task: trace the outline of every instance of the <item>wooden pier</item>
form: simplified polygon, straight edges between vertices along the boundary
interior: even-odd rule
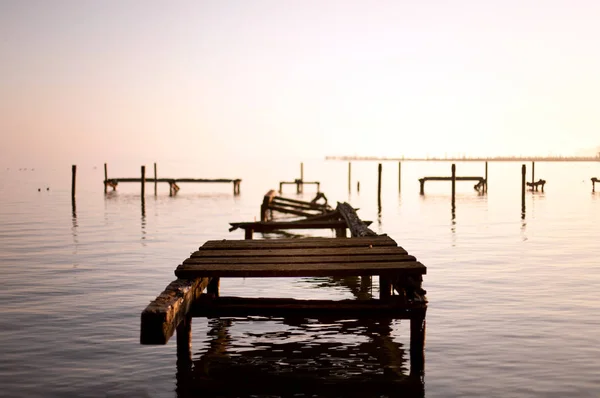
[[[146,183],[168,183],[169,185],[171,195],[175,194],[180,190],[179,183],[233,183],[233,191],[234,195],[240,195],[240,187],[241,179],[204,179],[182,178],[146,178],[143,180],[141,178],[111,178],[104,181],[105,186],[112,187],[114,191],[120,183],[142,183],[142,180]]]
[[[427,268],[386,235],[377,235],[364,224],[348,204],[341,204],[337,207],[345,214],[344,218],[353,238],[308,238],[261,240],[212,240],[205,243],[174,271],[177,278],[141,313],[141,344],[165,344],[177,330],[178,382],[187,391],[208,391],[214,388],[223,394],[229,389],[256,390],[285,389],[293,385],[296,393],[307,389],[339,387],[352,389],[370,385],[399,393],[398,388],[423,389],[426,300],[421,284]],[[389,359],[401,356],[391,344],[377,348],[391,350],[384,355],[388,363],[383,363],[383,373],[375,379],[348,374],[340,378],[330,374],[328,378],[310,376],[256,371],[255,365],[243,367],[244,371],[236,374],[233,362],[243,360],[244,356],[227,357],[224,346],[219,344],[217,358],[230,357],[226,371],[219,371],[223,366],[222,360],[215,360],[215,351],[210,349],[192,368],[191,327],[193,317],[242,317],[251,316],[270,317],[297,317],[364,320],[370,322],[375,320],[410,319],[410,375],[400,373],[400,358],[390,365]],[[288,277],[324,277],[337,278],[356,277],[370,281],[372,275],[379,276],[379,298],[359,300],[321,300],[285,298],[263,298],[223,297],[219,289],[220,278]],[[214,332],[217,340],[226,333],[221,323]],[[231,383],[232,369],[236,381]]]
[[[281,181],[279,184],[279,193],[282,194],[283,192],[283,185],[296,185],[296,193],[298,194],[303,193],[303,187],[305,184],[310,185],[317,185],[317,192],[320,192],[320,182],[316,181],[304,181],[303,164],[302,162],[300,165],[300,178],[298,178],[293,181]]]
[[[541,189],[541,191],[544,192],[544,187],[546,183],[546,180],[541,179],[535,182],[526,182],[526,186],[527,184],[528,188],[529,186],[531,191],[538,191],[540,187]]]
[[[456,166],[452,163],[451,172],[451,176],[447,176],[439,177],[436,176],[432,177],[424,177],[419,179],[420,187],[420,194],[424,196],[424,186],[426,181],[450,181],[452,184],[452,196],[455,197],[455,185],[456,181],[477,181],[477,184],[475,184],[474,189],[479,192],[487,192],[487,180],[485,177],[471,176],[456,176]]]
[[[154,183],[154,194],[157,195],[157,183],[168,183],[170,195],[175,195],[180,189],[178,184],[183,183],[232,183],[234,195],[240,195],[240,189],[241,179],[229,179],[225,178],[211,179],[185,178],[157,178],[157,164],[154,162],[154,178],[146,178],[145,166],[141,166],[141,174],[140,178],[108,178],[107,164],[105,162],[104,167],[104,192],[106,193],[109,186],[115,191],[119,183],[141,183],[141,193],[144,197],[146,183]],[[73,171],[73,176],[75,175]]]

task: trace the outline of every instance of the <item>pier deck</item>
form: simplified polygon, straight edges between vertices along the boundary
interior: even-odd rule
[[[282,317],[285,323],[295,317],[337,320],[348,319],[380,325],[382,332],[380,336],[371,335],[374,350],[383,350],[381,357],[383,373],[377,386],[388,392],[416,388],[419,392],[423,387],[426,298],[421,286],[426,267],[388,236],[374,234],[356,215],[350,204],[337,204],[352,234],[353,238],[323,238],[319,237],[284,239],[211,240],[206,242],[179,265],[174,272],[177,277],[142,313],[140,343],[145,344],[166,344],[176,329],[177,349],[178,383],[188,391],[206,391],[214,388],[222,394],[235,388],[284,391],[293,384],[294,392],[330,386],[334,388],[372,386],[372,375],[351,372],[342,376],[334,372],[314,372],[295,376],[274,363],[272,354],[259,360],[250,353],[230,357],[226,354],[228,327],[234,321],[227,317],[257,316],[262,320]],[[220,294],[220,278],[312,277],[360,279],[360,283],[366,290],[370,286],[372,274],[379,277],[379,296],[376,300],[370,295],[356,295],[356,300],[337,300],[249,297],[225,297]],[[211,348],[197,360],[192,360],[191,339],[192,317],[203,317],[215,320]],[[408,319],[410,323],[410,376],[403,373],[403,351],[389,337],[391,319]],[[271,370],[257,371],[262,366]],[[229,382],[234,374],[236,383]]]

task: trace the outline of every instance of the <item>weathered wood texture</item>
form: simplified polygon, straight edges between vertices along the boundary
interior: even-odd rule
[[[148,305],[141,315],[141,333],[140,340],[141,344],[166,344],[181,321],[184,320],[190,309],[192,302],[198,298],[202,292],[207,286],[210,280],[209,278],[200,278],[198,279],[178,279],[170,283],[160,295]]]
[[[263,257],[261,258],[288,256],[296,256],[301,255],[306,258],[312,256],[319,257],[324,256],[339,255],[340,251],[338,247],[334,248],[330,247],[322,248],[286,248],[276,249],[258,248],[245,250],[239,249],[232,253],[228,250],[216,250],[209,248],[202,247],[192,254],[190,258],[214,258],[229,257],[233,255],[236,257]],[[395,246],[365,246],[361,247],[344,247],[344,255],[349,256],[363,256],[408,254],[403,248]],[[259,240],[254,242],[260,242]]]
[[[346,228],[346,222],[341,220],[329,220],[311,221],[300,220],[296,221],[270,222],[248,222],[230,223],[231,227],[229,230],[230,232],[239,228],[247,230],[248,229],[252,230],[255,232],[269,232],[284,229],[331,229]],[[362,221],[366,225],[370,225],[373,221]]]
[[[177,267],[175,274],[178,278],[191,279],[201,277],[240,277],[244,278],[255,277],[333,277],[367,275],[386,275],[393,277],[409,274],[423,274],[427,272],[425,266],[419,262],[414,261],[392,262],[359,262],[350,260],[346,262],[328,263],[323,262],[319,263],[287,263],[265,264],[246,263],[226,264],[213,263],[207,264],[182,264]]]
[[[422,275],[427,269],[412,256],[406,254],[405,250],[396,246],[394,241],[385,236],[368,239],[362,238],[319,238],[291,239],[286,242],[278,241],[209,241],[197,252],[177,267],[175,274],[181,278],[216,277],[288,277],[333,276],[382,275],[394,280],[407,275]],[[386,244],[393,242],[394,246],[389,247],[384,251],[380,250],[378,254],[369,254],[365,249],[371,249],[375,242]],[[307,247],[319,248],[319,246],[331,249],[328,254],[304,253]],[[202,256],[203,249],[209,249],[214,253],[216,248],[221,250],[220,255],[211,257]],[[257,251],[255,256],[237,255],[240,250],[245,250],[246,254],[250,250]],[[356,247],[365,250],[362,255],[356,254]],[[357,240],[354,244],[360,246],[349,246],[346,242]],[[274,256],[273,249],[282,249]]]
[[[336,210],[341,214],[347,225],[350,230],[353,237],[376,236],[377,234],[369,228],[365,223],[361,221],[353,207],[347,203],[340,203],[338,202]]]
[[[203,294],[195,304],[191,312],[193,317],[222,316],[351,316],[360,316],[368,313],[370,317],[388,317],[410,319],[409,310],[426,308],[426,304],[420,303],[407,303],[398,297],[385,302],[377,300],[303,300],[283,298],[251,298],[229,297],[215,297]]]
[[[204,243],[200,250],[208,249],[217,250],[223,250],[242,249],[246,250],[263,249],[296,249],[319,248],[331,248],[354,247],[363,248],[381,246],[392,246],[397,247],[397,243],[387,235],[378,235],[378,236],[354,238],[298,238],[267,240],[268,239],[247,241],[241,240],[211,240]]]

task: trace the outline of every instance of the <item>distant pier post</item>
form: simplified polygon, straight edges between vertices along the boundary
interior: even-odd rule
[[[399,162],[398,165],[398,186],[399,194],[401,191],[401,162]]]
[[[154,195],[157,196],[157,165],[155,161],[154,166]]]
[[[381,201],[381,185],[382,169],[382,165],[380,162],[378,165],[378,203],[382,202]]]
[[[76,175],[77,167],[76,165],[72,165],[72,184],[71,195],[73,199],[75,198],[76,188]]]
[[[106,195],[107,191],[107,179],[108,181],[107,174],[107,163],[104,163],[104,192]]]
[[[535,161],[532,161],[532,174],[531,179],[532,185],[535,181]]]
[[[357,193],[361,192],[360,191],[360,181],[357,181]]]
[[[351,193],[351,162],[349,162],[348,165],[348,192]]]
[[[456,175],[456,166],[457,165],[453,164],[451,166],[451,179],[452,177],[451,183],[452,201],[454,204],[455,199],[455,195]]]
[[[522,206],[522,211],[525,211],[525,202],[526,182],[526,165],[524,164],[523,163],[521,171],[522,177],[522,188],[521,192]]]
[[[485,165],[485,191],[487,194],[488,186],[488,163],[486,160]]]
[[[141,193],[142,199],[145,195],[145,181],[146,183],[145,176],[145,166],[141,166]]]

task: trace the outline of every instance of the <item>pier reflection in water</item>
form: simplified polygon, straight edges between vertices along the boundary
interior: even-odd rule
[[[404,345],[393,338],[393,331],[400,321],[388,319],[268,318],[245,317],[241,318],[209,318],[208,345],[195,354],[192,361],[179,357],[177,365],[177,397],[206,396],[314,396],[320,397],[341,396],[373,397],[388,396],[424,397],[424,385],[421,371],[416,375],[410,375]]]

